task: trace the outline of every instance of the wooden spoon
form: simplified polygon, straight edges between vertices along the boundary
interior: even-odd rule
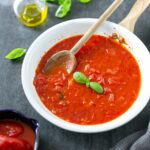
[[[90,28],[84,35],[74,46],[70,51],[66,50],[61,51],[55,54],[50,58],[48,60],[46,64],[43,69],[43,73],[48,73],[56,66],[61,66],[65,67],[68,73],[69,73],[73,72],[76,67],[77,63],[75,56],[75,55],[79,50],[89,39],[99,26],[111,16],[114,11],[118,8],[123,1],[124,0],[114,0],[114,1],[109,7],[99,18],[94,25],[90,27]]]
[[[134,28],[136,23],[138,19],[145,10],[150,4],[150,0],[137,0],[131,9],[129,13],[126,17],[126,18],[122,20],[119,24],[123,26],[132,32],[134,32]]]

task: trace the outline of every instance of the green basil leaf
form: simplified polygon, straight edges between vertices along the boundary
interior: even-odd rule
[[[95,82],[90,82],[90,88],[94,90],[96,92],[100,94],[104,92],[104,89],[103,88],[99,83]]]
[[[86,87],[89,88],[90,86],[90,81],[87,81],[86,83]]]
[[[91,2],[91,0],[80,0],[81,3],[87,3]]]
[[[55,0],[40,0],[41,2],[54,3],[58,1]]]
[[[61,18],[65,17],[68,13],[70,10],[72,2],[71,0],[64,0],[64,2],[60,5],[55,14],[56,17]],[[61,2],[62,2],[62,1],[61,0]]]
[[[48,2],[56,2],[56,0],[45,0]]]
[[[26,50],[22,48],[18,48],[14,49],[5,56],[6,59],[10,60],[17,59],[23,56],[26,52]]]
[[[82,84],[86,84],[86,81],[87,83],[89,79],[82,73],[80,72],[75,72],[73,75],[74,80],[78,83]]]
[[[63,4],[65,0],[58,0],[58,4],[61,5]]]

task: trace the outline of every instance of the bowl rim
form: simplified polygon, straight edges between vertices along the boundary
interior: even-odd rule
[[[60,118],[59,119],[59,120],[47,115],[40,110],[40,106],[35,106],[33,102],[32,101],[33,95],[30,94],[32,93],[28,91],[28,87],[26,81],[25,74],[26,76],[26,65],[28,61],[28,57],[30,57],[30,53],[32,50],[32,49],[36,44],[38,42],[45,36],[53,30],[55,30],[55,28],[69,24],[76,23],[84,22],[88,22],[92,23],[96,21],[98,19],[90,18],[82,18],[78,19],[74,19],[63,22],[56,25],[48,29],[38,36],[34,41],[29,48],[27,53],[25,57],[23,62],[21,74],[22,84],[25,94],[29,102],[36,111],[43,117],[48,121],[57,126],[64,129],[75,132],[84,133],[94,133],[108,131],[114,129],[123,125],[127,123],[137,116],[144,108],[148,102],[149,100],[150,94],[148,95],[147,95],[146,99],[140,106],[140,108],[132,113],[130,117],[125,120],[124,120],[121,122],[113,124],[108,124],[107,127],[103,128],[101,127],[107,123],[111,123],[111,122],[116,120],[118,117],[117,118],[105,123],[93,125],[80,125],[72,123],[65,121]],[[150,55],[147,49],[143,43],[139,38],[129,31],[123,27],[122,27],[119,25],[109,21],[104,22],[107,24],[115,25],[118,28],[120,28],[127,33],[132,35],[143,47],[143,48],[147,50],[148,57],[150,58]],[[126,112],[127,112],[130,110],[128,109]],[[120,117],[123,115],[119,116]]]

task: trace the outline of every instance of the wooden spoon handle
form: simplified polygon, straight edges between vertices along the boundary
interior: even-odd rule
[[[125,18],[125,19],[122,20],[119,24],[123,26],[132,32],[134,32],[134,29],[136,22],[141,15],[144,11],[149,5],[150,4],[150,0],[137,0],[131,9],[129,13]]]
[[[110,6],[99,18],[95,24],[90,27],[90,28],[84,35],[75,45],[71,50],[71,51],[73,54],[77,53],[77,52],[89,39],[96,30],[104,21],[108,19],[108,17],[110,17],[114,11],[118,8],[123,1],[124,0],[115,0]]]

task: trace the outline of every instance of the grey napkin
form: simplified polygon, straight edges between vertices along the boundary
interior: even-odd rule
[[[142,130],[130,135],[123,139],[112,148],[109,150],[150,150],[150,124],[149,122],[148,129],[146,130]]]

